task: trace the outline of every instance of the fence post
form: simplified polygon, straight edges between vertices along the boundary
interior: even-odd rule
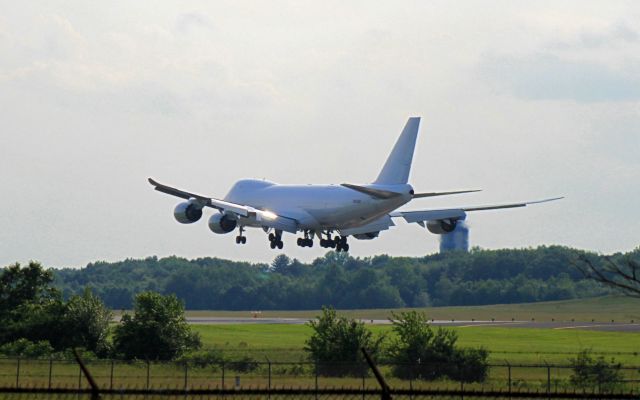
[[[268,365],[268,399],[270,399],[271,391],[271,374],[272,370],[271,367],[271,363],[269,359],[265,357],[267,359]]]
[[[318,362],[316,358],[314,366],[315,372],[315,399],[317,400],[318,396]]]
[[[110,377],[110,390],[113,390],[113,384],[114,366],[114,359],[111,359]]]
[[[224,389],[225,385],[225,364],[223,360],[221,365],[222,371],[222,389]]]
[[[411,375],[410,376],[409,385],[410,393],[410,397],[409,395],[410,400],[413,400],[413,383],[412,385],[413,379],[413,371]]]
[[[146,377],[146,389],[148,390],[150,386],[150,362],[147,358],[146,362],[147,366]]]
[[[365,369],[363,364],[362,369],[362,399],[365,400]]]
[[[543,360],[544,364],[545,363],[547,370],[547,396],[549,400],[551,398],[550,394],[551,392],[550,373],[550,367],[546,360]]]
[[[184,369],[184,390],[186,391],[188,387],[188,365],[186,361],[185,360]]]
[[[79,366],[78,383],[78,390],[82,389],[81,388],[82,369],[80,365]]]
[[[48,389],[51,389],[52,383],[52,366],[53,362],[52,357],[50,357],[49,364],[48,381]]]
[[[507,364],[508,370],[508,390],[511,395],[512,389],[512,381],[511,366],[510,364],[506,359],[505,362]]]
[[[19,356],[17,359],[16,380],[16,388],[19,388],[19,384],[20,370],[20,366],[21,360]]]

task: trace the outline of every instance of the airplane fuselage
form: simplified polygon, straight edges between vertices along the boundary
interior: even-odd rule
[[[384,216],[411,200],[412,187],[408,184],[396,185],[366,185],[369,187],[392,191],[403,195],[388,199],[374,198],[368,195],[340,185],[331,184],[327,185],[312,184],[304,185],[282,185],[267,181],[247,179],[236,182],[224,199],[229,202],[248,205],[257,209],[270,211],[283,216],[297,220],[301,229],[317,230],[326,229],[342,229],[363,226]],[[256,226],[260,224],[256,221],[246,221],[245,226]]]

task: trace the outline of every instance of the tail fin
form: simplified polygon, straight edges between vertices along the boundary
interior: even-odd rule
[[[400,136],[394,146],[391,152],[377,178],[373,183],[376,184],[406,184],[408,181],[420,121],[420,117],[411,117],[408,120]]]

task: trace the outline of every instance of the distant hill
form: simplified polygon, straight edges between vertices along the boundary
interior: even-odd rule
[[[573,299],[603,295],[611,292],[594,282],[585,280],[573,264],[582,251],[558,246],[524,249],[487,250],[474,249],[469,253],[455,252],[418,258],[379,256],[363,258],[353,258],[344,253],[330,252],[308,264],[280,255],[270,264],[255,264],[212,258],[186,259],[177,257],[132,259],[112,263],[102,262],[91,263],[84,268],[54,270],[56,284],[66,296],[80,292],[88,285],[113,309],[130,309],[133,295],[146,290],[175,294],[184,301],[188,310],[316,310],[327,304],[340,309],[371,309],[413,307],[506,304]],[[601,256],[589,254],[597,263]]]

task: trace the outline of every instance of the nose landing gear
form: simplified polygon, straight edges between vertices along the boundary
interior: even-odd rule
[[[245,227],[241,226],[239,228],[239,234],[236,238],[236,244],[246,244],[246,238],[243,234],[244,230],[244,228]]]

